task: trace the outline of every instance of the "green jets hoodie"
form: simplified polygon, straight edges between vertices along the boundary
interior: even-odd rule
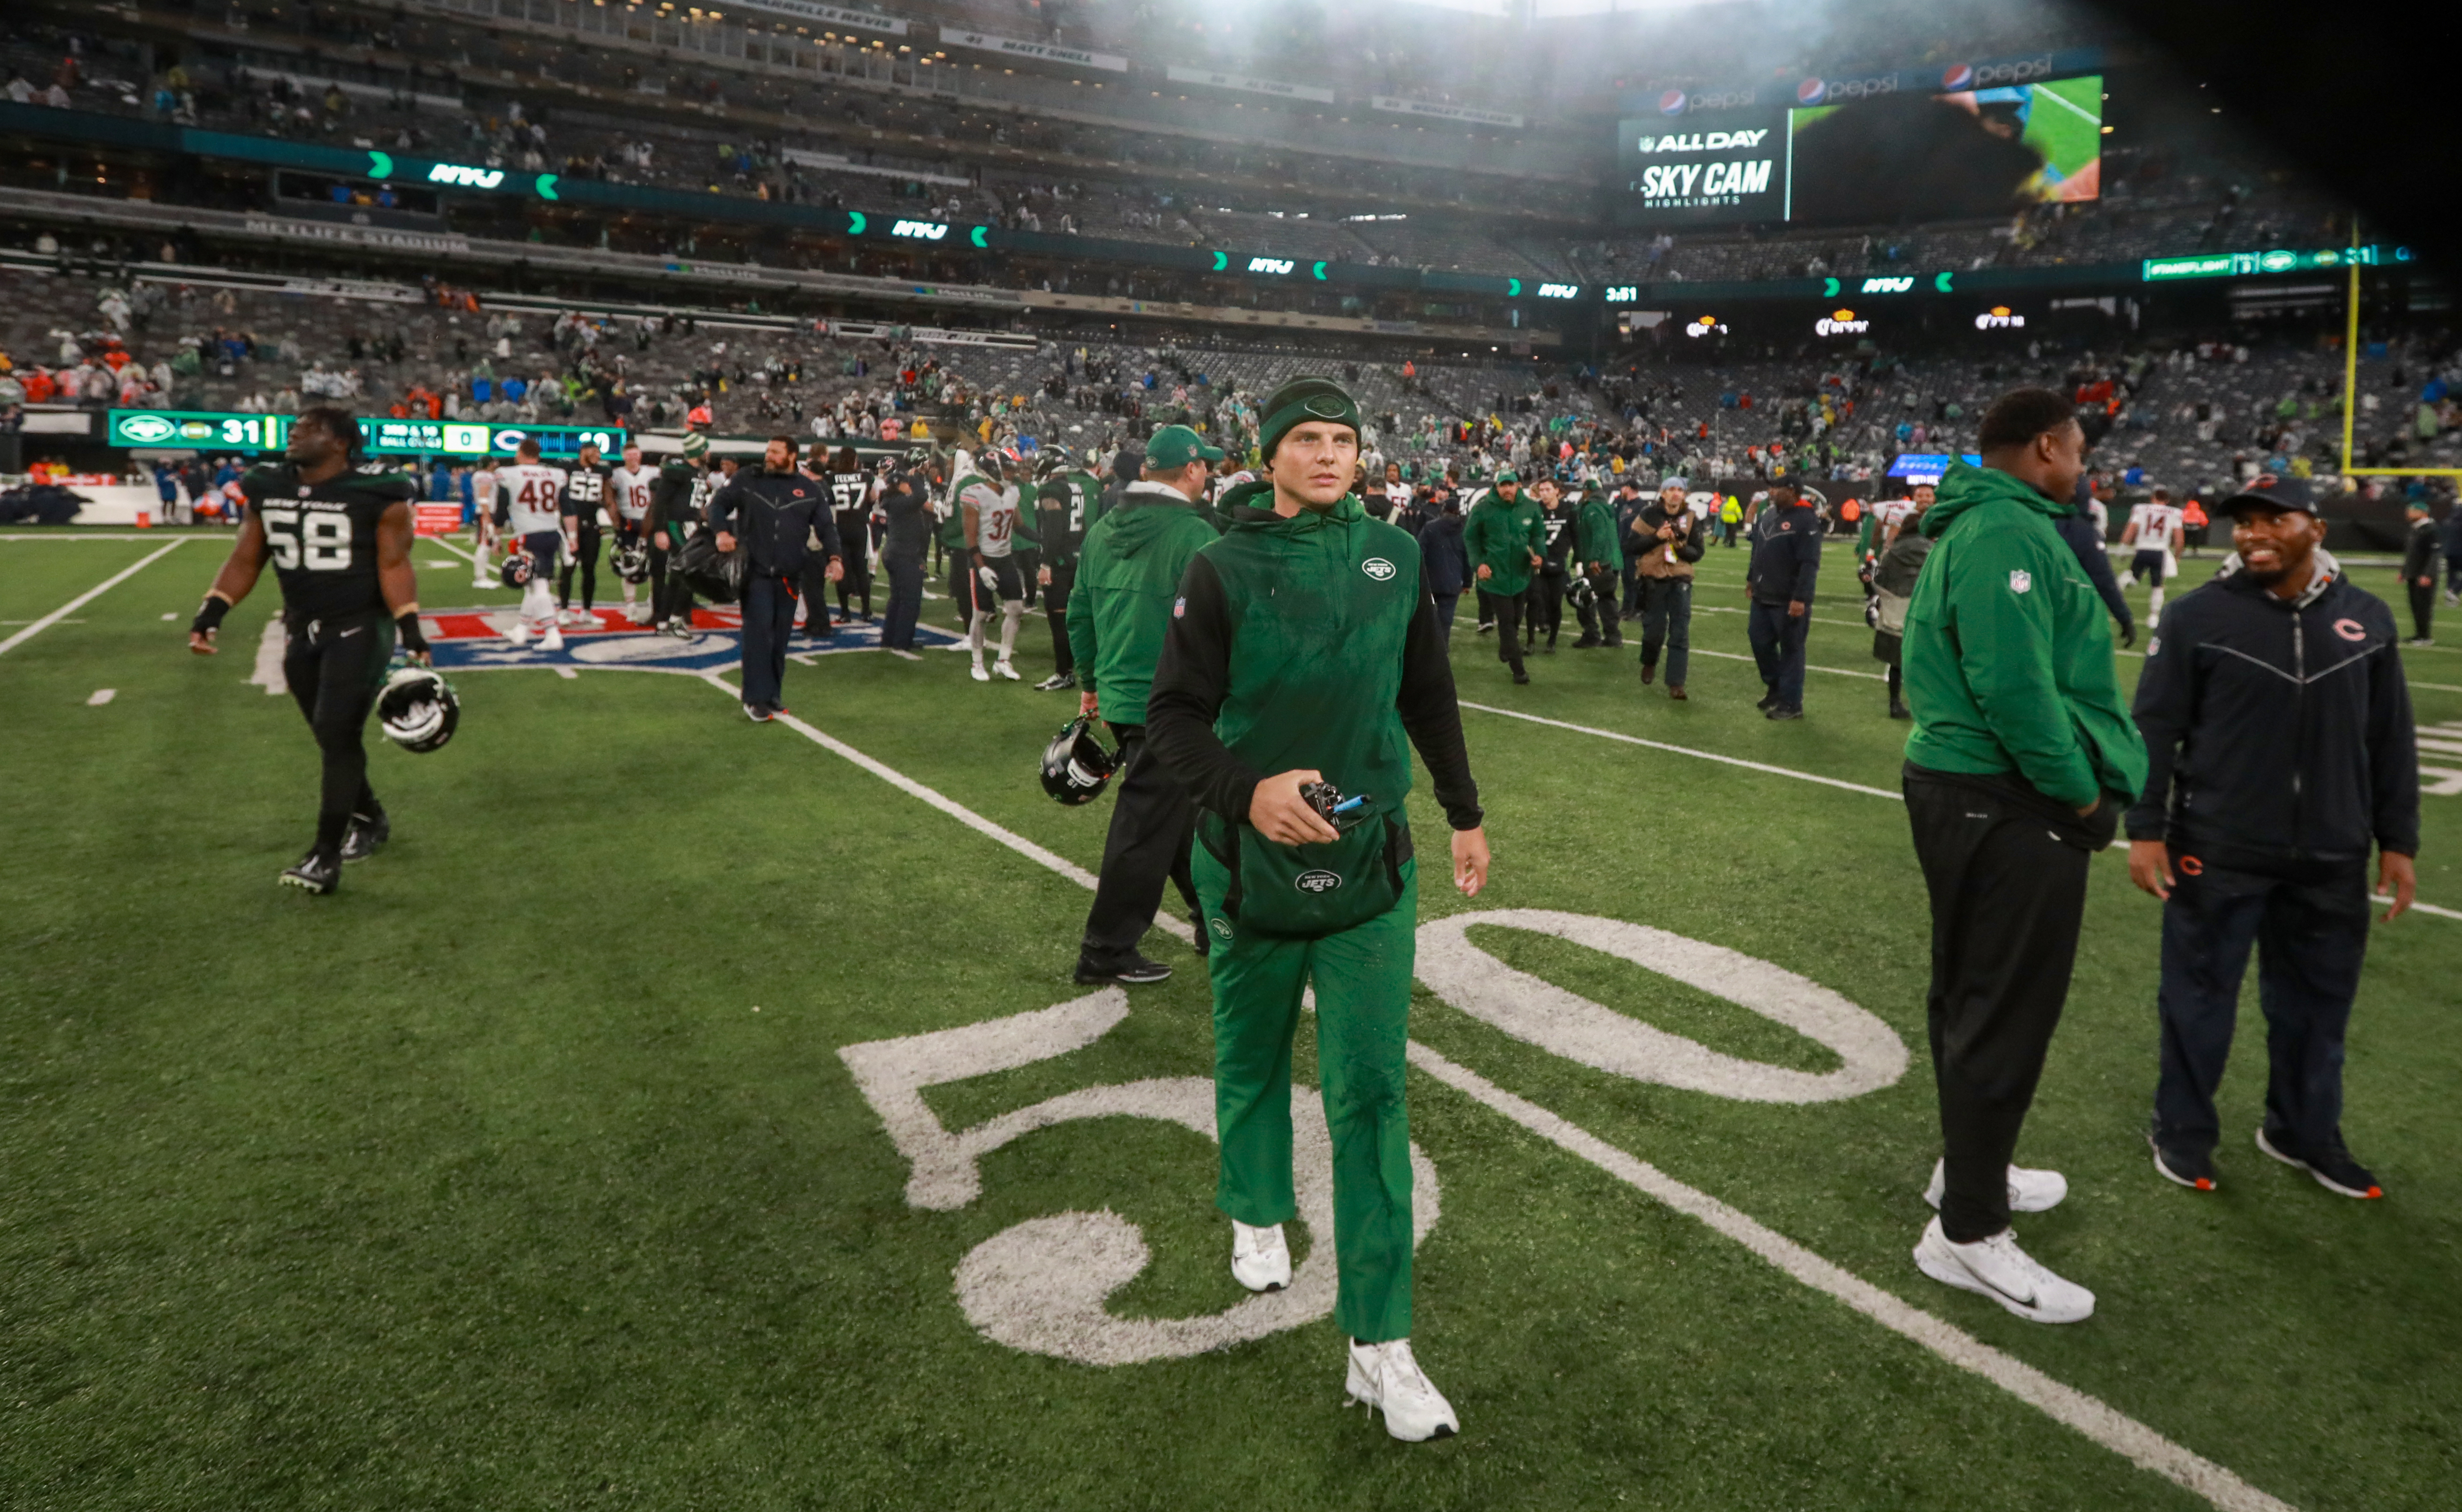
[[[1203,513],[1177,491],[1156,484],[1132,485],[1115,508],[1104,515],[1085,536],[1068,608],[1068,634],[1082,689],[1096,694],[1100,717],[1115,725],[1141,725],[1157,659],[1186,565],[1199,550],[1219,538]]]
[[[1953,463],[1920,526],[1935,542],[1918,578],[1905,617],[1904,694],[1916,721],[1904,754],[1915,766],[1956,774],[2017,774],[2039,791],[2074,809],[2094,803],[2107,790],[2134,800],[2149,770],[2145,746],[2118,686],[2107,612],[2084,568],[2051,523],[2071,511],[2008,473]]]
[[[1487,566],[1492,577],[1474,585],[1493,594],[1515,595],[1529,588],[1532,572],[1531,555],[1544,551],[1544,530],[1539,508],[1526,491],[1518,491],[1515,499],[1509,503],[1492,488],[1475,503],[1465,523],[1465,545],[1474,567]]]

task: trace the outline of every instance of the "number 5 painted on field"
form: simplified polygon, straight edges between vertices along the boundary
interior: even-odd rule
[[[1335,1297],[1329,1137],[1319,1099],[1293,1089],[1295,1196],[1313,1242],[1285,1291],[1252,1296],[1221,1313],[1185,1319],[1123,1319],[1105,1310],[1106,1298],[1142,1272],[1150,1256],[1137,1226],[1109,1211],[1065,1213],[1018,1223],[976,1246],[956,1267],[961,1308],[986,1338],[1024,1350],[1103,1367],[1194,1355],[1307,1324],[1331,1313]],[[1045,1100],[967,1129],[951,1132],[919,1095],[928,1087],[986,1075],[1070,1053],[1100,1039],[1128,1014],[1126,994],[1114,987],[1047,1008],[941,1031],[844,1047],[839,1052],[910,1170],[905,1195],[911,1207],[944,1211],[965,1207],[981,1194],[980,1158],[1036,1130],[1080,1119],[1119,1116],[1154,1118],[1215,1137],[1213,1083],[1202,1077],[1161,1078],[1084,1089]],[[1438,1217],[1438,1184],[1433,1164],[1413,1145],[1415,1245]]]

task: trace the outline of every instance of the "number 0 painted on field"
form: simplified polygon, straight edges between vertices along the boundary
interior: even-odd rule
[[[1845,997],[1800,975],[1734,950],[1630,922],[1545,910],[1500,910],[1456,916],[1425,924],[1417,932],[1417,977],[1448,1004],[1526,1043],[1596,1069],[1631,1078],[1749,1102],[1809,1103],[1847,1098],[1893,1085],[1909,1066],[1905,1045],[1888,1024]],[[1599,950],[1752,1010],[1831,1049],[1845,1065],[1825,1073],[1801,1071],[1731,1056],[1627,1016],[1503,963],[1467,940],[1473,924],[1532,931]]]

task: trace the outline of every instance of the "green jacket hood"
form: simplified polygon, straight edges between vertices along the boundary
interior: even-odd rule
[[[1921,516],[1921,533],[1937,539],[1954,520],[1976,508],[1991,503],[2017,503],[2051,518],[2062,518],[2075,511],[2067,505],[2055,502],[2012,474],[1954,461],[1936,486],[1934,504]]]
[[[1112,552],[1124,560],[1135,557],[1169,535],[1179,514],[1193,513],[1202,517],[1202,506],[1171,489],[1157,491],[1134,487],[1124,493],[1120,503],[1103,516],[1109,528]]]
[[[1216,506],[1231,529],[1290,534],[1320,528],[1328,522],[1349,523],[1366,517],[1364,508],[1357,497],[1348,493],[1324,511],[1306,508],[1287,518],[1272,510],[1273,493],[1271,482],[1256,481],[1235,486],[1224,494]]]

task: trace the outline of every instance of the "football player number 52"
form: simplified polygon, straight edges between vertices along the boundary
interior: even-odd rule
[[[343,515],[310,511],[302,521],[302,510],[270,506],[260,510],[269,550],[276,566],[281,570],[344,571],[352,565],[351,523]]]

